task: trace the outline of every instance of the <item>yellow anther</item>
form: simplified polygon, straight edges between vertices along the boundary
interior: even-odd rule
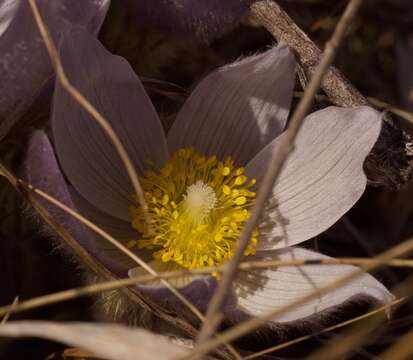
[[[236,198],[234,202],[236,203],[234,204],[241,206],[239,205],[243,205],[245,204],[247,200],[246,201],[246,197],[242,196],[237,198]]]
[[[164,205],[164,206],[168,204],[169,200],[169,198],[168,194],[165,194],[162,198],[162,205]]]
[[[223,167],[222,172],[221,170],[221,174],[224,176],[228,176],[229,175],[231,171],[229,167]]]
[[[247,177],[245,176],[238,176],[235,180],[235,185],[240,185],[244,184],[247,180]]]
[[[162,255],[161,259],[163,262],[167,262],[171,260],[171,254],[168,252],[164,252]]]
[[[226,195],[232,194],[231,193],[231,188],[228,186],[227,185],[223,185],[222,190],[222,192]]]

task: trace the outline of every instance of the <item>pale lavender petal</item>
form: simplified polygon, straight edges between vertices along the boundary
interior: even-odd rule
[[[165,337],[160,335],[156,335],[146,330],[138,328],[129,328],[125,326],[111,324],[74,322],[68,323],[64,323],[41,321],[20,321],[18,322],[10,322],[0,326],[0,336],[17,337],[37,337],[45,339],[58,341],[73,346],[88,350],[100,357],[113,360],[134,360],[138,358],[141,360],[176,359],[188,354],[189,350],[172,343]]]
[[[127,0],[126,4],[131,10],[139,22],[159,29],[166,32],[176,32],[191,35],[195,35],[203,39],[209,39],[214,36],[222,34],[236,26],[247,11],[247,5],[245,1],[235,0],[176,0],[172,1],[166,0]]]
[[[48,81],[53,77],[53,70],[44,44],[36,24],[28,0],[11,1],[3,0],[0,4],[0,128],[0,139],[4,137],[17,120],[24,114],[39,95]],[[86,0],[79,2],[68,0],[38,0],[37,3],[46,24],[54,40],[58,41],[64,31],[74,24],[85,26],[90,31],[94,33],[98,31],[103,20],[110,2],[109,0]]]
[[[283,307],[321,288],[329,285],[346,275],[357,270],[355,266],[345,265],[304,265],[306,266],[282,267],[273,269],[241,271],[235,286],[238,297],[238,306],[248,314],[258,316]],[[283,313],[271,321],[278,322],[287,322],[306,318],[324,310],[334,310],[348,300],[357,295],[365,295],[379,303],[389,302],[394,298],[381,283],[369,274],[365,274],[331,292],[317,297],[313,300],[309,301],[293,310]],[[277,251],[268,252],[259,259],[297,260],[330,259],[327,256],[301,248],[292,247]]]
[[[159,167],[168,157],[166,141],[161,124],[153,107],[138,78],[125,60],[119,57],[111,55],[96,39],[80,28],[75,28],[66,36],[61,46],[61,58],[69,80],[97,109],[112,126],[135,165],[137,171],[141,172],[148,166],[145,162],[150,160]],[[53,111],[52,126],[58,157],[65,174],[78,192],[87,200],[99,209],[122,220],[129,221],[128,207],[133,201],[132,196],[134,192],[123,164],[111,141],[91,116],[64,90],[60,84],[56,84]]]
[[[5,32],[8,27],[15,16],[17,10],[21,1],[22,0],[0,0],[0,36]]]
[[[137,240],[141,236],[136,230],[132,228],[131,223],[111,216],[106,213],[101,211],[91,204],[80,195],[71,187],[69,187],[70,195],[74,204],[80,213],[124,245],[127,245],[129,241]],[[91,231],[90,236],[93,237],[94,241],[99,252],[115,260],[124,266],[129,268],[137,265],[136,262],[101,236]],[[146,261],[152,260],[152,251],[139,249],[137,255],[142,259]]]
[[[29,183],[56,198],[63,203],[71,208],[76,209],[73,203],[66,183],[61,173],[49,141],[46,135],[40,131],[36,131],[32,136],[29,143],[25,160],[24,169],[26,178]],[[69,232],[87,251],[111,271],[120,276],[125,276],[127,273],[127,267],[119,263],[100,251],[94,239],[88,231],[74,218],[42,198],[37,198],[54,217],[58,221],[59,225]],[[59,237],[57,240],[62,241]]]
[[[217,70],[201,82],[184,105],[168,135],[168,144],[171,152],[182,147],[193,146],[198,151],[206,155],[214,154],[221,159],[230,156],[236,161],[237,165],[244,165],[250,160],[264,147],[281,133],[285,125],[289,113],[295,76],[295,62],[293,54],[286,45],[280,45],[264,53],[224,67]]]
[[[332,225],[346,212],[350,209],[363,193],[366,185],[366,178],[362,167],[365,159],[376,141],[381,129],[381,114],[368,107],[360,107],[352,109],[330,107],[307,116],[295,143],[295,147],[282,171],[267,205],[260,228],[259,250],[280,248],[299,243],[317,235]],[[257,178],[257,188],[267,168],[273,150],[279,146],[282,135],[258,154],[246,167],[246,174],[250,177]]]

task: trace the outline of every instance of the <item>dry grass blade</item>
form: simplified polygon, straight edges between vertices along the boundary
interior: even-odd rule
[[[399,339],[393,346],[389,348],[377,358],[380,360],[406,360],[411,359],[413,352],[412,341],[413,343],[413,329]]]
[[[246,224],[238,241],[235,252],[223,274],[222,279],[216,292],[210,303],[204,323],[199,336],[199,343],[202,343],[208,339],[220,323],[222,306],[229,290],[236,275],[238,265],[241,260],[251,238],[253,232],[256,227],[261,216],[266,202],[282,169],[287,158],[293,149],[294,141],[300,129],[305,117],[322,82],[324,75],[329,69],[333,61],[336,51],[342,40],[348,27],[358,10],[361,4],[361,0],[351,0],[347,6],[330,40],[326,45],[320,61],[309,84],[290,121],[287,129],[280,145],[272,156],[269,166],[258,192],[256,202],[252,210],[251,215]]]
[[[368,312],[364,314],[359,316],[340,323],[317,332],[294,339],[290,341],[286,342],[280,344],[253,354],[246,357],[242,360],[250,360],[255,359],[268,354],[297,344],[306,340],[310,339],[328,332],[336,330],[368,318],[382,312],[389,312],[393,307],[402,303],[406,301],[406,298],[399,298],[386,305],[374,310]]]
[[[124,326],[108,324],[76,323],[65,324],[42,321],[23,321],[19,322],[13,322],[0,326],[0,336],[22,337],[33,336],[58,341],[73,346],[80,347],[106,359],[117,360],[135,360],[138,358],[142,360],[171,359],[184,355],[188,350],[173,344],[166,338],[153,334],[145,330],[136,328],[128,328]]]
[[[121,141],[110,125],[91,103],[71,84],[66,75],[60,60],[59,55],[48,30],[42,18],[35,0],[29,0],[30,5],[41,35],[48,51],[52,62],[55,68],[57,78],[60,82],[63,88],[92,116],[105,132],[112,142],[125,167],[143,211],[147,224],[151,224],[148,208],[140,182],[134,166],[127,153]],[[174,288],[170,284],[166,284],[165,280],[161,280],[164,284],[169,289],[201,320],[203,320],[203,315],[186,299]],[[237,359],[241,358],[230,346],[230,350]],[[155,272],[145,264],[142,267],[151,272]],[[128,250],[125,246],[124,249]]]
[[[102,237],[128,256],[146,271],[153,276],[158,277],[158,273],[143,260],[136,255],[136,254],[91,221],[65,205],[53,197],[42,191],[20,180],[20,183],[32,191],[75,218],[91,230]],[[202,320],[203,316],[197,308],[196,308],[169,283],[165,280],[161,279],[162,284],[166,286],[173,294],[199,318]]]
[[[219,338],[216,338],[199,345],[194,349],[193,353],[183,359],[192,359],[200,354],[205,353],[213,349],[224,341],[228,342],[238,338],[261,326],[266,322],[272,320],[287,311],[292,311],[297,307],[313,299],[323,295],[340,287],[350,282],[366,272],[374,269],[397,257],[406,255],[413,250],[413,238],[393,247],[374,258],[372,263],[344,276],[333,283],[318,289],[312,293],[300,298],[281,308],[270,312],[260,317],[255,318],[235,326],[232,328],[220,334]]]
[[[12,304],[9,307],[10,309],[11,310],[4,313],[4,316],[0,323],[2,325],[6,323],[9,320],[11,313],[16,307],[19,301],[19,300],[18,296],[16,296]]]
[[[170,279],[185,276],[189,276],[210,275],[214,273],[221,272],[223,268],[222,266],[216,266],[202,269],[187,270],[163,273],[155,275],[149,274],[136,276],[124,279],[113,280],[77,288],[67,290],[37,297],[19,303],[0,307],[0,316],[19,312],[77,298],[79,297],[122,288],[137,284],[143,284],[161,279]],[[243,270],[260,269],[264,268],[279,267],[314,265],[314,262],[306,263],[306,261],[295,260],[293,261],[267,261],[247,262],[241,263],[239,268]],[[372,259],[358,259],[362,262],[343,259],[334,259],[336,262],[319,263],[319,265],[336,265],[362,263],[362,264],[371,263]],[[397,265],[404,263],[409,267],[413,267],[412,262],[408,260],[394,259]],[[383,306],[383,309],[392,305]]]
[[[407,121],[408,123],[413,124],[413,113],[403,109],[394,106],[386,102],[376,98],[372,97],[367,97],[368,102],[377,108],[385,110],[390,112],[394,114]],[[316,97],[317,100],[330,102],[330,99],[324,95],[318,94]],[[295,91],[294,94],[295,97],[300,98],[303,96],[303,92],[299,91]]]
[[[43,220],[53,230],[64,240],[81,262],[97,275],[104,279],[113,280],[115,276],[99,263],[95,261],[91,256],[71,235],[66,229],[59,225],[54,218],[40,203],[37,196],[21,186],[18,179],[0,162],[0,173],[5,176],[10,183],[31,205]],[[139,292],[131,290],[123,287],[121,291],[131,301],[146,310],[153,313],[158,317],[178,328],[193,339],[197,334],[196,329],[186,321],[172,314],[158,304],[151,301],[145,297]],[[220,350],[215,350],[222,358],[231,359],[228,354]],[[10,313],[15,312],[9,308]]]
[[[174,287],[166,280],[159,277],[159,275],[156,271],[129,249],[88,219],[78,213],[74,210],[68,207],[53,197],[39,189],[38,189],[28,184],[19,179],[19,184],[28,190],[33,192],[40,196],[54,205],[79,221],[91,230],[102,237],[129,257],[155,278],[159,278],[163,285],[167,288],[192,312],[203,322],[205,319],[202,313],[189,301]],[[236,358],[241,358],[231,346],[227,345],[231,352]]]
[[[166,280],[159,277],[159,275],[156,271],[129,249],[93,223],[75,211],[69,208],[57,200],[46,193],[29,185],[25,185],[31,190],[78,220],[90,229],[102,237],[120,250],[132,259],[146,271],[155,277],[160,279],[161,283],[167,288],[192,312],[203,322],[205,321],[203,314],[189,301],[174,287]],[[241,358],[232,346],[225,344],[237,359]]]
[[[410,112],[396,107],[388,103],[378,99],[371,97],[367,97],[368,101],[373,105],[379,108],[385,109],[402,118],[403,119],[407,120],[410,124],[413,124],[413,113]]]
[[[339,338],[331,341],[327,345],[310,355],[307,360],[331,359],[331,354],[334,353],[336,359],[341,359],[345,357],[356,349],[362,344],[370,339],[373,332],[381,330],[380,326],[387,320],[387,316],[381,316],[378,313],[377,316],[371,317],[364,322],[351,327]],[[413,282],[413,278],[412,276],[398,286],[394,291],[395,297],[406,298],[411,297],[413,293],[412,288]]]
[[[35,0],[29,0],[30,5],[40,32],[49,54],[50,58],[55,69],[57,78],[60,82],[62,86],[92,117],[102,128],[112,142],[119,156],[125,167],[134,189],[137,195],[140,204],[144,212],[147,223],[150,224],[150,218],[148,208],[140,182],[134,166],[121,141],[111,126],[90,102],[71,84],[66,75],[60,60],[59,54],[56,47],[44,22],[38,8]]]

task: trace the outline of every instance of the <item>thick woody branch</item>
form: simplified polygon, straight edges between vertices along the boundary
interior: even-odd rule
[[[397,189],[413,177],[413,137],[395,125],[390,116],[385,116],[385,122],[381,135],[365,164],[365,168],[370,184],[385,186]],[[250,7],[250,15],[255,23],[263,26],[279,41],[285,42],[295,51],[299,61],[301,69],[306,78],[311,78],[320,60],[321,51],[294,22],[276,2],[269,0],[259,0],[252,3]],[[331,67],[324,78],[321,87],[333,104],[345,107],[353,107],[368,104],[368,100],[342,75],[338,69]]]

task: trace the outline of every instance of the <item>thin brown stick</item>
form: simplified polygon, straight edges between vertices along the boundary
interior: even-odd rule
[[[288,156],[293,150],[294,141],[301,127],[305,117],[320,86],[325,74],[329,69],[333,61],[336,51],[340,44],[350,23],[356,14],[361,4],[362,0],[351,0],[347,6],[329,42],[327,43],[321,59],[307,88],[293,115],[280,145],[272,156],[269,166],[257,195],[256,202],[252,210],[251,216],[248,220],[237,243],[235,254],[228,263],[228,266],[223,274],[222,279],[216,292],[210,303],[206,316],[206,320],[204,323],[199,336],[199,343],[205,342],[213,333],[221,321],[222,316],[221,312],[224,301],[233,282],[237,273],[237,267],[242,258],[254,231],[263,212],[265,204],[270,194]],[[259,6],[260,2],[256,4]]]
[[[370,184],[377,186],[384,186],[394,189],[398,189],[413,177],[413,167],[410,160],[411,156],[411,144],[413,137],[394,123],[387,115],[384,119],[384,124],[379,138],[366,161],[365,170]],[[254,22],[266,28],[277,40],[285,43],[293,49],[298,57],[304,86],[307,79],[312,76],[320,59],[321,51],[308,36],[305,32],[301,30],[283,9],[273,0],[258,0],[251,3],[250,12]],[[331,102],[339,106],[352,107],[369,104],[367,100],[336,68],[331,67],[323,79],[322,88],[329,98]]]
[[[413,341],[413,330],[411,330],[400,338],[398,340],[394,345],[390,347],[379,356],[377,360],[406,360],[411,359],[411,355],[413,354],[413,349],[412,345]]]
[[[8,321],[13,310],[14,309],[15,309],[19,301],[19,297],[17,295],[14,299],[13,303],[10,306],[9,304],[9,308],[10,310],[5,312],[4,315],[3,319],[0,321],[0,325],[4,324]],[[2,313],[0,316],[3,315]]]
[[[377,314],[381,312],[387,312],[391,311],[394,306],[404,303],[408,299],[404,298],[398,298],[390,303],[359,316],[340,323],[311,334],[300,337],[287,342],[282,343],[255,353],[245,357],[243,360],[250,360],[255,359],[268,354],[291,346],[315,337],[331,331],[333,331],[368,318]]]
[[[71,83],[68,79],[61,63],[58,51],[42,18],[35,0],[29,0],[32,11],[43,40],[48,52],[52,63],[55,69],[57,78],[63,87],[92,117],[104,131],[112,142],[120,158],[124,165],[143,211],[146,221],[150,227],[150,217],[147,204],[145,199],[143,190],[134,166],[121,141],[110,124],[97,110]]]
[[[181,359],[186,360],[193,359],[201,354],[205,353],[213,349],[224,341],[229,342],[263,325],[265,322],[273,320],[285,312],[292,311],[297,307],[307,302],[324,295],[338,288],[347,284],[360,276],[366,272],[381,266],[390,260],[407,254],[413,250],[413,238],[395,246],[375,257],[371,264],[364,266],[360,269],[350,273],[344,276],[332,283],[298,299],[281,308],[272,311],[261,316],[239,324],[220,334],[219,338],[215,338],[197,346],[191,354]]]
[[[403,109],[397,107],[391,104],[379,99],[373,97],[367,96],[367,99],[369,103],[377,108],[385,110],[390,112],[402,118],[411,124],[413,124],[413,113]],[[317,94],[315,98],[318,100],[323,101],[331,102],[327,95]],[[303,91],[294,91],[294,97],[301,98],[303,95]]]
[[[199,320],[205,321],[204,315],[187,299],[174,287],[165,279],[159,277],[158,273],[144,261],[129,249],[102,229],[85,217],[74,210],[68,207],[55,198],[41,190],[30,185],[19,179],[19,183],[30,191],[35,193],[62,210],[79,221],[95,233],[102,237],[128,256],[146,271],[153,276],[160,279],[161,283],[187,307],[190,311],[194,313]],[[237,359],[241,358],[240,356],[232,346],[228,344],[225,344],[231,352]]]
[[[367,97],[368,101],[373,105],[379,108],[385,109],[386,110],[404,119],[410,123],[411,124],[413,124],[413,113],[412,113],[408,111],[394,106],[386,102],[376,98],[372,97]]]
[[[279,41],[284,42],[294,49],[298,56],[305,73],[306,77],[311,78],[315,72],[322,56],[322,52],[309,38],[305,32],[300,29],[288,15],[275,1],[269,0],[260,0],[251,4],[250,11],[251,15],[254,21],[263,26]],[[322,80],[321,86],[331,101],[338,106],[347,107],[366,105],[367,101],[363,95],[334,67],[330,67]]]
[[[57,235],[61,237],[70,248],[74,255],[78,257],[82,264],[86,266],[99,277],[110,280],[115,279],[114,275],[110,272],[100,263],[95,260],[73,237],[66,229],[61,226],[44,206],[38,201],[38,197],[31,192],[26,190],[19,185],[19,181],[0,161],[0,173],[6,178],[19,194],[23,196],[30,204],[40,217]],[[135,289],[121,288],[120,291],[131,301],[151,313],[170,324],[177,327],[189,337],[194,338],[197,334],[197,330],[185,320],[177,316],[161,306],[161,305],[152,301]],[[221,349],[215,351],[225,359],[230,359],[229,355]]]
[[[26,183],[19,179],[20,184],[21,184],[31,191],[35,193],[65,212],[76,219],[97,234],[109,242],[129,257],[150,274],[156,277],[159,276],[157,272],[138,256],[124,245],[84,216],[78,213],[47,193]],[[161,282],[201,320],[204,318],[197,308],[192,305],[182,294],[168,282],[164,279],[160,279]]]
[[[66,75],[62,65],[60,59],[57,49],[43,20],[36,3],[36,0],[29,0],[30,5],[39,30],[43,39],[53,65],[55,69],[57,78],[63,87],[92,117],[102,128],[112,142],[120,158],[124,165],[136,194],[140,205],[143,211],[143,215],[150,229],[151,226],[151,218],[149,212],[147,203],[145,199],[143,190],[134,166],[121,141],[111,126],[90,102],[71,84]],[[197,317],[203,320],[203,315],[186,299],[175,289],[169,284],[163,284],[170,290],[187,306],[194,312]],[[240,357],[233,348],[229,346],[231,352],[239,359]]]
[[[376,331],[382,331],[384,327],[380,327],[389,317],[377,315],[379,316],[371,317],[362,323],[354,325],[347,329],[339,338],[332,340],[325,346],[318,349],[312,353],[310,355],[306,360],[319,360],[324,359],[329,360],[346,358],[365,342],[371,340],[371,334]],[[413,275],[395,288],[393,292],[396,298],[408,298],[412,296],[413,292],[412,288],[413,284]],[[330,355],[334,354],[334,358]]]

